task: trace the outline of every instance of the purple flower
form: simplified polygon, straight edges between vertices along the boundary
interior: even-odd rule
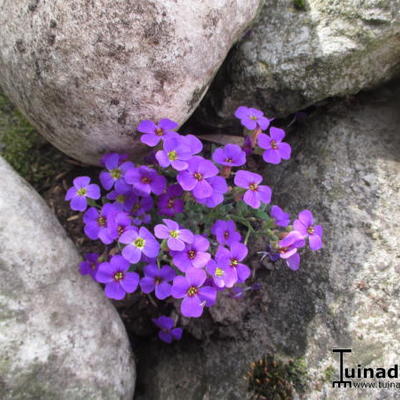
[[[70,204],[71,209],[77,211],[85,211],[87,207],[87,198],[96,200],[100,198],[100,189],[98,185],[94,184],[90,184],[90,178],[86,176],[82,176],[74,179],[73,182],[73,187],[69,188],[66,194],[65,199],[67,201],[71,201]]]
[[[142,291],[147,294],[155,290],[155,295],[158,299],[163,300],[170,296],[171,290],[171,284],[169,283],[177,275],[172,268],[166,265],[159,269],[156,264],[149,264],[144,267],[144,277],[141,279],[140,284]]]
[[[261,148],[266,150],[263,154],[263,159],[267,162],[273,164],[279,164],[282,159],[286,160],[290,159],[291,153],[291,147],[288,143],[282,142],[282,141],[285,136],[284,130],[274,127],[270,127],[270,135],[264,134],[263,133],[258,136],[258,144]]]
[[[289,267],[293,270],[298,270],[300,263],[300,256],[298,253],[298,248],[303,247],[305,243],[303,237],[301,233],[296,231],[293,231],[288,234],[282,239],[278,243],[278,247],[277,251],[282,259],[284,259]]]
[[[182,328],[174,328],[174,320],[171,318],[165,316],[161,316],[156,319],[152,319],[153,323],[160,329],[158,336],[163,342],[170,344],[174,340],[180,340],[183,332]]]
[[[230,251],[224,247],[220,246],[217,251],[216,258],[217,265],[221,268],[232,268],[236,271],[237,277],[237,281],[241,283],[245,281],[250,275],[250,268],[246,265],[240,262],[247,258],[248,250],[245,244],[239,243],[233,243],[230,247]]]
[[[202,199],[195,198],[197,202],[206,206],[210,208],[213,208],[222,203],[224,199],[224,195],[228,190],[228,186],[225,179],[220,176],[215,176],[207,179],[208,182],[211,186],[213,191],[211,196],[206,198]]]
[[[127,293],[132,293],[137,289],[139,281],[139,275],[135,272],[128,272],[129,266],[130,266],[129,262],[119,255],[114,255],[109,262],[105,262],[99,265],[98,270],[96,275],[96,279],[98,282],[105,283],[105,293],[107,297],[118,300],[123,299]]]
[[[235,223],[232,221],[217,220],[211,229],[211,233],[215,235],[218,243],[222,245],[226,245],[230,246],[234,243],[241,241],[241,236],[239,232],[237,232]]]
[[[161,167],[165,168],[171,165],[175,170],[180,171],[187,169],[188,165],[188,160],[192,158],[192,154],[191,149],[189,144],[186,144],[185,140],[181,136],[177,135],[176,137],[169,138],[164,141],[163,150],[159,150],[156,154],[156,158],[159,163]]]
[[[121,163],[127,156],[116,153],[111,153],[104,156],[102,160],[103,165],[105,166],[106,170],[101,172],[99,177],[102,185],[106,190],[111,190],[115,185],[115,189],[120,193],[126,193],[130,190],[130,186],[125,182],[124,176],[129,169],[134,168],[134,164],[128,161],[123,163]]]
[[[83,221],[85,225],[84,230],[86,236],[92,240],[100,239],[104,244],[111,244],[113,241],[113,237],[109,234],[108,227],[109,223],[115,216],[118,212],[118,209],[113,205],[107,202],[100,211],[93,207],[90,207],[85,213],[83,217]]]
[[[228,144],[221,148],[217,148],[212,155],[212,159],[217,163],[225,166],[232,167],[244,165],[246,162],[246,153],[241,149],[239,145],[233,144]]]
[[[194,196],[199,199],[207,198],[211,196],[213,192],[212,186],[210,184],[206,179],[214,176],[218,174],[218,168],[210,161],[203,158],[199,156],[195,156],[189,161],[189,165],[187,170],[180,172],[177,177],[178,182],[184,190],[188,191],[192,191]]]
[[[182,198],[179,197],[183,195],[183,190],[179,184],[175,184],[168,187],[166,193],[160,195],[158,202],[158,207],[160,214],[169,216],[173,216],[184,211],[184,202]]]
[[[200,235],[194,235],[192,244],[187,244],[184,250],[179,252],[173,251],[171,253],[173,260],[174,264],[184,273],[188,268],[193,267],[198,268],[202,268],[208,263],[211,258],[211,256],[207,251],[209,247],[209,241],[204,237]]]
[[[169,137],[175,134],[174,130],[178,127],[177,123],[171,120],[167,119],[161,119],[157,126],[153,121],[147,120],[141,121],[136,129],[140,132],[145,134],[141,136],[141,142],[149,146],[153,147],[157,145],[161,140]]]
[[[114,217],[109,220],[108,224],[107,231],[110,237],[114,240],[120,237],[122,234],[130,229],[135,229],[132,225],[132,220],[130,216],[125,212],[118,212],[118,213],[114,215]]]
[[[134,216],[140,216],[151,210],[153,207],[153,200],[151,196],[145,196],[143,197],[135,196],[135,199],[130,210],[131,214]]]
[[[302,234],[304,238],[309,238],[309,243],[310,249],[314,251],[319,249],[322,247],[322,243],[323,229],[321,225],[314,225],[314,220],[312,212],[308,210],[304,210],[299,213],[298,218],[294,221],[293,225],[294,229]]]
[[[263,112],[254,108],[250,108],[242,106],[240,106],[235,112],[234,116],[241,120],[241,124],[245,127],[250,130],[255,130],[253,129],[259,128],[262,130],[266,130],[272,120],[270,120],[264,116]]]
[[[256,209],[260,207],[261,203],[265,203],[267,204],[270,202],[272,193],[271,189],[265,185],[259,185],[262,180],[262,176],[248,171],[242,170],[238,170],[235,175],[234,182],[236,186],[247,189],[243,197],[244,202],[250,206]]]
[[[204,306],[211,306],[215,304],[217,292],[215,288],[210,286],[202,286],[206,280],[207,276],[205,270],[194,268],[190,268],[186,270],[185,277],[181,276],[174,277],[173,285],[171,291],[172,296],[179,299],[183,298],[180,309],[182,314],[187,317],[192,317],[196,318],[201,316],[203,312]]]
[[[207,265],[206,269],[208,273],[213,279],[214,284],[219,288],[223,288],[226,287],[231,288],[237,281],[237,275],[236,271],[233,267],[225,265],[221,266],[217,264],[217,262],[211,259]]]
[[[107,194],[106,197],[108,200],[112,200],[115,202],[111,203],[117,208],[122,211],[130,211],[137,197],[135,194],[131,193],[122,193],[117,191],[119,190],[114,189]]]
[[[203,148],[203,145],[201,141],[196,136],[192,135],[188,134],[190,135],[180,136],[181,140],[184,140],[186,144],[190,147],[192,155],[193,155],[197,154],[201,152]]]
[[[166,184],[166,178],[160,175],[153,169],[149,167],[145,166],[139,166],[141,167],[130,169],[126,174],[125,179],[128,183],[132,184],[135,189],[139,192],[138,194],[146,196],[150,195],[152,193],[159,195],[164,191]]]
[[[290,215],[282,210],[279,206],[275,205],[274,204],[271,208],[270,213],[271,216],[274,220],[276,225],[282,227],[286,227],[289,225],[290,221]]]
[[[122,251],[122,256],[133,264],[138,263],[142,257],[142,254],[150,258],[154,258],[158,256],[159,251],[160,247],[158,242],[150,232],[145,227],[141,227],[138,232],[137,229],[131,229],[124,232],[119,239],[120,243],[126,244]]]
[[[178,223],[172,220],[168,219],[162,219],[165,225],[161,224],[156,225],[154,229],[155,236],[160,239],[166,239],[169,250],[180,251],[184,251],[186,243],[192,243],[194,239],[194,235],[190,230],[186,229],[181,229]]]
[[[89,254],[85,254],[85,260],[80,263],[80,274],[85,275],[89,274],[94,280],[95,278],[99,264],[99,254],[95,253],[87,253]]]

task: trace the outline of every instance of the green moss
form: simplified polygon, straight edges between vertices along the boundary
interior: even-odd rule
[[[293,4],[295,8],[296,9],[300,11],[305,11],[306,9],[306,0],[293,0]]]
[[[65,156],[43,139],[0,90],[0,155],[23,177],[40,192],[46,189],[50,184],[53,178],[67,167],[65,160]]]
[[[334,378],[336,372],[335,368],[331,365],[327,367],[324,372],[324,382],[331,382],[335,379]]]
[[[254,399],[261,400],[293,400],[295,391],[299,393],[304,393],[306,389],[308,380],[306,364],[303,358],[285,361],[277,358],[273,355],[268,355],[250,365],[250,369],[246,377],[248,381],[248,389]]]

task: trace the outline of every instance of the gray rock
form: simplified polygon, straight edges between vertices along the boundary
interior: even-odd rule
[[[210,318],[189,324],[188,330],[202,341],[195,341],[186,334],[186,340],[174,347],[158,346],[145,350],[146,357],[141,365],[144,376],[144,396],[137,399],[200,399],[241,400],[251,397],[244,376],[252,363],[271,353],[281,360],[293,359],[306,365],[307,373],[296,378],[308,381],[307,387],[292,397],[307,400],[373,400],[398,398],[396,389],[332,389],[332,380],[338,373],[338,357],[331,352],[334,347],[352,348],[352,354],[345,358],[347,366],[391,367],[400,359],[400,342],[398,334],[400,328],[399,277],[400,218],[398,205],[400,189],[400,95],[400,85],[393,95],[385,90],[364,94],[351,103],[337,103],[321,114],[310,118],[304,127],[288,137],[293,149],[294,159],[277,167],[269,167],[265,178],[275,190],[273,200],[293,213],[305,208],[311,209],[325,228],[325,248],[320,252],[303,256],[301,270],[293,272],[281,264],[270,270],[260,268],[256,275],[263,288],[239,301],[221,297],[219,304],[210,310]],[[259,243],[251,243],[251,249],[257,247]]]
[[[362,89],[371,87],[391,78],[400,71],[400,3],[396,0],[351,0],[343,1],[321,0],[267,0],[256,23],[250,31],[228,58],[210,89],[203,106],[208,114],[215,113],[214,123],[223,124],[232,118],[233,112],[238,105],[244,105],[260,107],[270,116],[283,116],[299,110],[333,96],[344,96],[357,93]]]
[[[76,250],[58,222],[39,195],[0,158],[0,171],[2,186],[0,194],[0,399],[5,400],[61,400],[111,400],[132,399],[135,385],[135,367],[127,335],[118,314],[97,285],[79,274],[77,268],[79,257]]]
[[[0,83],[8,95],[46,138],[62,151],[81,161],[98,164],[99,155],[107,151],[126,151],[132,148],[132,153],[140,154],[141,147],[133,134],[136,124],[142,119],[172,118],[182,123],[188,118],[205,93],[213,77],[231,47],[256,14],[260,0],[208,0],[204,1],[144,0],[110,2],[106,0],[89,1],[81,0],[68,4],[61,0],[49,2],[34,0],[18,4],[12,0],[0,0]]]

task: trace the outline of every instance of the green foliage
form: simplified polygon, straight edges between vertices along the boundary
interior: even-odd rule
[[[293,0],[293,4],[295,8],[296,9],[300,11],[305,11],[306,9],[306,0]]]
[[[54,176],[58,174],[67,167],[64,156],[58,151],[44,140],[6,97],[0,90],[0,155],[23,177],[39,191],[46,189]]]
[[[294,390],[300,393],[305,391],[307,383],[307,371],[305,363],[303,359],[290,360],[286,362],[275,358],[275,355],[268,355],[251,364],[250,369],[246,376],[248,383],[248,389],[254,399],[261,400],[293,400]]]

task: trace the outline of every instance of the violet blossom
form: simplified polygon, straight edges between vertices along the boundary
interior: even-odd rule
[[[189,165],[187,170],[180,172],[177,177],[178,182],[184,190],[191,191],[196,198],[201,199],[207,198],[211,196],[213,192],[212,186],[210,184],[206,179],[214,176],[218,174],[218,168],[210,161],[203,158],[199,156],[195,156],[189,161]]]
[[[259,185],[262,181],[262,177],[261,175],[244,170],[240,170],[236,172],[234,180],[235,185],[242,188],[247,189],[243,197],[243,201],[251,207],[256,209],[260,207],[261,203],[267,204],[271,201],[272,192],[270,188],[266,185]]]
[[[299,213],[298,218],[294,221],[293,225],[294,229],[302,234],[304,239],[308,237],[310,249],[314,251],[318,250],[322,247],[322,243],[323,229],[321,225],[314,225],[314,218],[312,212],[308,210],[304,210]]]
[[[161,140],[172,136],[177,133],[173,131],[179,126],[176,122],[168,119],[161,119],[157,125],[153,121],[149,120],[144,120],[140,122],[137,129],[140,132],[145,134],[141,136],[141,142],[151,147],[155,147]]]
[[[158,299],[163,300],[170,296],[171,290],[171,286],[170,282],[173,280],[176,275],[175,271],[171,267],[167,265],[163,266],[159,269],[157,265],[153,263],[145,266],[143,271],[145,276],[140,280],[140,286],[143,292],[147,294],[155,291],[155,295]]]
[[[160,246],[158,242],[148,229],[142,226],[139,230],[135,228],[128,230],[123,233],[119,239],[120,243],[126,244],[122,251],[122,256],[133,264],[138,263],[141,259],[143,254],[150,258],[156,258],[159,252]]]
[[[153,322],[160,330],[158,334],[159,339],[166,343],[170,344],[175,340],[177,341],[181,339],[183,331],[182,328],[174,328],[175,323],[173,319],[165,316],[159,316],[161,317],[151,319]]]
[[[249,108],[244,106],[241,106],[236,109],[234,116],[241,120],[240,121],[243,126],[250,130],[254,130],[258,128],[262,130],[266,130],[272,120],[270,120],[264,116],[263,112],[257,109],[253,108]]]
[[[74,179],[73,182],[73,187],[69,188],[66,194],[65,199],[66,201],[70,201],[70,206],[72,210],[79,211],[85,211],[87,207],[87,198],[93,199],[95,200],[99,199],[101,195],[99,186],[96,184],[90,184],[91,179],[86,176],[82,176]]]
[[[203,286],[206,280],[207,276],[206,272],[202,269],[194,268],[188,268],[186,271],[185,276],[178,276],[174,278],[171,294],[174,298],[183,299],[180,308],[182,315],[196,318],[201,316],[205,306],[211,306],[215,304],[217,294],[215,288],[210,286]]]
[[[270,135],[262,133],[258,136],[258,144],[260,148],[265,149],[263,156],[264,161],[273,164],[279,164],[282,159],[289,160],[291,155],[291,146],[287,143],[282,141],[285,136],[284,130],[274,127],[270,127]]]
[[[241,242],[241,237],[240,233],[236,230],[236,226],[234,221],[217,220],[214,224],[211,229],[211,233],[215,235],[217,240],[220,245],[231,245],[236,242]]]
[[[271,217],[273,218],[276,225],[282,227],[287,227],[290,223],[290,215],[282,210],[279,206],[275,205],[274,204],[271,208],[270,213]]]
[[[211,254],[206,251],[209,249],[209,241],[204,237],[200,235],[194,235],[192,243],[186,245],[184,251],[171,251],[171,255],[173,259],[174,264],[184,273],[188,268],[193,267],[198,268],[202,268],[208,263],[211,258]]]
[[[101,283],[105,283],[105,292],[106,296],[112,299],[119,300],[123,299],[127,293],[132,293],[137,289],[139,281],[139,274],[135,272],[128,272],[130,264],[126,259],[119,255],[114,255],[109,262],[105,262],[99,265],[96,275],[96,280]]]
[[[182,251],[185,249],[185,245],[193,242],[194,237],[193,233],[189,230],[180,228],[178,223],[172,220],[168,219],[163,219],[164,224],[159,224],[155,226],[154,231],[156,237],[160,239],[166,239],[168,248],[174,251]]]

